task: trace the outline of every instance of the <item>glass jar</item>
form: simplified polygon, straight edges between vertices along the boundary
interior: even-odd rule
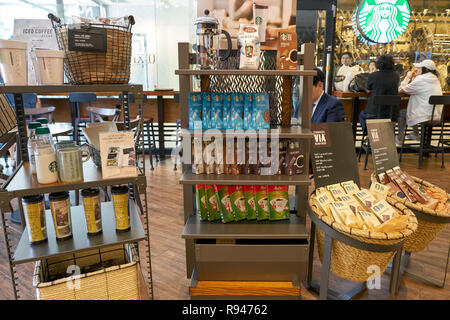
[[[36,128],[36,134],[38,138],[34,152],[36,165],[36,171],[38,183],[43,184],[47,184],[54,183],[58,181],[58,173],[57,168],[56,155],[52,139],[49,128],[41,128]]]
[[[27,146],[29,158],[29,161],[32,174],[36,174],[36,170],[35,157],[34,152],[35,154],[35,149],[38,137],[36,135],[35,130],[41,126],[42,125],[38,122],[30,122],[28,125],[28,139]]]

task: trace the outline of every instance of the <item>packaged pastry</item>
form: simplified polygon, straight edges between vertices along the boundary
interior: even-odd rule
[[[202,144],[201,139],[197,138],[194,138],[193,141],[192,152],[194,155],[193,163],[192,168],[193,173],[197,174],[201,174],[205,173],[205,164],[203,158],[203,148]]]
[[[366,189],[361,189],[361,191],[357,192],[353,195],[360,203],[363,206],[364,210],[370,211],[373,206],[376,202],[376,198]]]
[[[377,200],[378,201],[386,199],[387,195],[388,195],[389,191],[388,187],[385,186],[380,183],[373,181],[371,185],[369,190],[372,195],[374,195]]]
[[[382,223],[388,221],[397,214],[394,208],[388,203],[384,199],[379,201],[371,208],[373,213],[375,214]]]
[[[377,217],[372,213],[367,211],[359,211],[358,213],[361,217],[362,219],[369,228],[373,228],[379,226],[381,223]]]
[[[263,186],[259,185],[254,187],[255,189],[255,199],[257,211],[256,210],[257,216],[257,220],[265,220],[269,219],[269,208],[268,203],[267,186]]]
[[[215,146],[215,173],[218,174],[224,174],[225,172],[224,164],[225,160],[224,153],[224,146],[223,139],[216,139],[214,140]]]
[[[224,224],[225,223],[231,222],[235,220],[235,217],[232,209],[229,192],[228,191],[228,187],[225,185],[214,185],[215,192],[217,201],[217,205],[220,211],[221,220]]]
[[[211,127],[211,93],[209,92],[202,92],[202,125],[203,129],[210,129]]]
[[[239,51],[239,69],[257,70],[259,68],[260,56],[260,47],[258,25],[254,24],[240,24],[238,35]]]
[[[216,150],[214,141],[204,141],[204,152],[205,166],[205,170],[206,174],[214,174],[216,171],[215,166],[216,168],[215,157],[215,152]]]
[[[214,185],[205,185],[206,207],[207,205],[208,215],[208,220],[211,221],[220,220],[221,218],[220,211],[217,204],[217,199],[216,197]]]
[[[231,185],[233,186],[228,186],[228,190],[230,197],[231,205],[234,215],[236,221],[238,221],[243,220],[247,218],[246,211],[245,197],[244,193],[244,189],[242,185]]]
[[[189,95],[189,129],[191,130],[198,129],[202,129],[202,122],[201,118],[202,106],[202,93],[198,92],[191,92]]]
[[[244,187],[244,195],[246,208],[247,218],[249,220],[254,220],[257,218],[255,201],[255,197],[254,186],[246,185]]]
[[[215,92],[211,94],[212,101],[211,102],[211,128],[214,129],[222,129],[223,123],[223,114],[222,116],[223,108],[223,94],[221,93]]]
[[[268,192],[269,214],[269,220],[278,220],[289,219],[290,215],[289,201],[288,186],[286,185],[272,185],[268,187]]]
[[[203,185],[196,185],[196,194],[197,206],[197,210],[200,215],[200,219],[203,221],[208,219],[208,213],[206,205],[206,199],[205,186]]]

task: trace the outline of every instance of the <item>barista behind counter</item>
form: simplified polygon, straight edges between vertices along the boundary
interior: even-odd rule
[[[324,88],[325,76],[323,72],[318,68],[314,66],[314,70],[317,71],[317,75],[313,79],[312,98],[313,102],[312,111],[312,123],[331,122],[341,122],[345,120],[345,114],[344,107],[341,101],[334,97],[324,92]],[[297,106],[294,112],[294,117],[298,118],[300,106]]]

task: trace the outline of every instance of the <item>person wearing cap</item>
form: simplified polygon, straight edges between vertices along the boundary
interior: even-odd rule
[[[406,128],[406,124],[413,127],[413,133],[406,136],[407,139],[418,140],[419,131],[418,124],[431,120],[431,114],[433,109],[433,105],[429,104],[429,98],[433,95],[442,95],[442,91],[435,63],[431,60],[427,59],[419,63],[414,63],[415,72],[409,71],[404,79],[401,83],[399,89],[399,93],[404,93],[410,95],[407,109],[400,110],[398,120],[399,133],[396,139],[396,143],[400,146],[403,140]],[[439,121],[441,116],[442,109],[442,105],[437,105],[434,113],[433,120]]]

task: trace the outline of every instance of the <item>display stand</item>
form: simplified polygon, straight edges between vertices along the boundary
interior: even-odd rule
[[[91,160],[83,164],[84,181],[77,183],[55,183],[46,185],[38,184],[31,172],[28,160],[26,122],[22,97],[22,93],[35,93],[39,94],[54,93],[85,92],[123,92],[123,118],[125,129],[130,130],[130,119],[128,95],[132,92],[139,103],[139,114],[142,119],[142,85],[62,85],[40,86],[0,86],[0,93],[14,93],[15,106],[19,136],[19,148],[22,160],[13,173],[2,187],[0,191],[0,206],[2,223],[15,298],[20,298],[17,274],[15,270],[16,265],[44,259],[56,257],[63,254],[71,254],[96,248],[102,248],[118,244],[135,243],[139,241],[145,241],[147,270],[146,280],[149,299],[154,299],[151,264],[147,196],[146,190],[147,184],[145,173],[144,134],[141,136],[136,153],[136,160],[138,172],[137,177],[125,178],[103,179],[101,172]],[[48,241],[37,245],[30,245],[28,239],[28,230],[24,231],[18,246],[14,248],[9,231],[8,223],[4,213],[10,211],[9,203],[13,199],[25,196],[97,187],[103,187],[123,184],[134,185],[130,190],[130,215],[132,227],[130,231],[116,234],[113,218],[110,214],[112,210],[112,202],[101,203],[105,209],[102,213],[103,230],[102,234],[87,238],[85,222],[79,218],[83,216],[83,209],[79,206],[71,208],[73,214],[72,219],[73,239],[62,242],[56,242],[54,233],[48,231]],[[144,225],[137,213],[136,204],[140,195],[144,196],[143,207]],[[46,214],[47,221],[51,221],[49,210]],[[47,229],[49,230],[53,227],[51,222]],[[133,192],[136,188],[138,193]]]
[[[306,173],[297,176],[227,175],[202,174],[196,175],[192,173],[191,165],[183,163],[183,174],[180,181],[183,185],[184,216],[185,226],[182,236],[186,242],[186,260],[187,278],[191,278],[190,293],[192,299],[243,298],[263,299],[284,298],[300,298],[300,288],[299,283],[305,279],[308,254],[308,234],[306,230],[306,204],[308,199],[310,142],[313,137],[311,130],[312,78],[317,73],[313,70],[314,44],[304,44],[299,56],[302,66],[301,70],[195,70],[190,68],[195,60],[188,43],[178,43],[179,67],[175,72],[179,76],[180,88],[181,124],[182,129],[188,129],[188,106],[189,94],[192,90],[192,76],[200,77],[202,81],[202,91],[241,92],[253,92],[255,83],[262,83],[258,90],[263,90],[266,85],[276,89],[269,93],[281,98],[284,88],[284,79],[299,76],[304,77],[301,122],[301,127],[284,127],[272,125],[278,121],[281,126],[281,110],[271,110],[271,128],[267,136],[276,135],[280,138],[298,139],[305,141],[304,166]],[[287,220],[276,222],[245,221],[227,224],[201,221],[196,213],[194,184],[251,185],[296,185],[296,212]],[[282,101],[277,105],[281,108],[286,101]],[[284,290],[272,290],[281,286]],[[293,101],[288,101],[288,107]]]

